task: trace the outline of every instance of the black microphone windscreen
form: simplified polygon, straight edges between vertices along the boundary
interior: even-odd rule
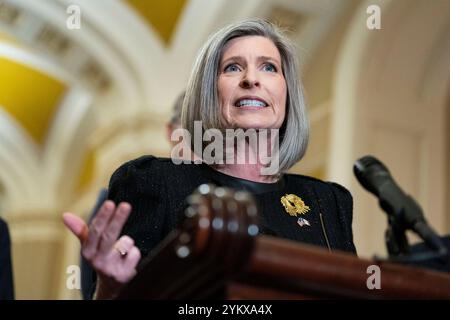
[[[382,172],[389,174],[388,169],[377,159],[371,155],[367,155],[357,160],[354,165],[353,170],[356,177],[363,187],[378,196],[378,190],[374,184],[373,178],[375,174]]]

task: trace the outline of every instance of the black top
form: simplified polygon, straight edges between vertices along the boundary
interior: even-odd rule
[[[11,257],[10,244],[10,239],[8,227],[6,223],[0,218],[0,300],[10,300],[14,299],[14,293],[13,278]]]
[[[108,198],[116,203],[127,202],[132,205],[132,211],[121,233],[126,234],[133,238],[144,258],[170,231],[176,227],[187,205],[186,199],[201,184],[208,183],[240,190],[246,190],[252,193],[257,203],[259,210],[260,233],[326,247],[332,250],[340,250],[356,253],[352,232],[352,196],[345,188],[335,183],[325,182],[307,176],[286,174],[276,183],[259,183],[230,176],[215,170],[205,164],[185,164],[175,165],[170,159],[144,156],[124,164],[114,172],[110,180]],[[305,225],[301,227],[298,223],[298,217],[290,216],[285,210],[281,202],[281,197],[287,194],[294,194],[301,198],[310,209],[303,217],[309,222],[310,226]],[[83,258],[82,260],[82,285],[83,297],[88,299],[92,297],[95,290],[96,274]],[[93,214],[95,214],[104,198],[102,192]]]
[[[341,250],[356,253],[352,233],[352,198],[350,193],[343,187],[335,183],[324,182],[314,178],[292,174],[285,174],[277,183],[260,183],[234,177],[221,173],[204,164],[184,164],[176,165],[169,159],[145,156],[123,164],[111,177],[108,198],[117,203],[125,201],[132,205],[132,212],[122,231],[134,239],[143,256],[147,255],[169,232],[176,227],[187,205],[185,199],[201,184],[210,183],[220,186],[230,187],[239,190],[245,189],[253,194],[258,206],[261,233],[321,246],[327,247],[331,250]],[[299,226],[297,217],[288,215],[281,202],[281,197],[287,194],[294,194],[302,199],[305,205],[309,206],[310,211],[300,216],[307,220],[310,225]]]

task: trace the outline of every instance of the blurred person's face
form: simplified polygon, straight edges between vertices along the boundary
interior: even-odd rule
[[[180,141],[172,141],[171,137],[173,132],[176,130],[181,128],[181,124],[180,123],[176,123],[170,122],[166,124],[166,135],[168,140],[172,147],[176,146],[179,142]]]
[[[257,129],[268,128],[280,128],[285,116],[287,91],[285,79],[282,70],[280,53],[274,44],[270,39],[260,36],[244,36],[230,40],[226,45],[221,59],[218,80],[218,90],[222,117],[227,128]]]

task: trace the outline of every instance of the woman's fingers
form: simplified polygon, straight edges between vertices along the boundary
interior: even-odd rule
[[[91,260],[97,253],[98,248],[101,241],[106,228],[113,216],[116,208],[113,201],[108,200],[103,203],[95,217],[91,222],[87,239],[82,249],[83,256],[88,260]]]
[[[121,203],[116,207],[113,201],[107,200],[102,205],[89,227],[86,224],[81,218],[67,212],[63,216],[64,224],[79,238],[82,245],[82,254],[90,263],[93,266],[105,288],[111,291],[115,290],[135,276],[136,272],[136,267],[141,257],[140,251],[134,244],[134,240],[128,236],[122,236],[117,240],[124,225],[128,218],[132,208],[130,204],[126,203]]]
[[[131,211],[131,205],[127,203],[123,202],[124,203],[120,203],[115,211],[114,216],[110,219],[109,223],[103,231],[100,242],[99,246],[98,251],[100,255],[106,255],[109,253],[116,242],[119,235]]]
[[[125,258],[134,245],[134,240],[130,237],[126,235],[123,235],[114,245],[114,249],[117,251],[114,253],[118,253],[120,257],[121,258]]]
[[[139,249],[135,246],[133,246],[129,251],[127,254],[127,257],[124,262],[124,267],[128,270],[133,270],[134,272],[134,274],[131,276],[133,277],[135,275],[135,270],[137,265],[141,258],[141,254]]]
[[[118,265],[121,267],[117,271],[114,276],[114,280],[119,283],[123,284],[128,282],[137,274],[136,267],[141,257],[140,251],[137,247],[133,245],[128,251],[125,256],[119,254],[119,261]]]
[[[114,287],[118,288],[132,279],[136,274],[136,267],[141,257],[139,249],[134,244],[134,240],[128,236],[124,235],[117,240],[110,250],[108,255],[99,255],[93,260],[93,264],[99,274],[101,281],[104,285],[104,287],[112,288]]]
[[[88,237],[88,231],[89,231],[88,227],[84,221],[84,220],[77,216],[71,213],[67,212],[63,214],[63,221],[64,223],[69,229],[79,240],[82,245],[87,239]]]
[[[136,267],[138,263],[141,258],[141,253],[138,248],[134,244],[134,240],[127,236],[122,236],[114,245],[113,251],[114,259],[116,266],[114,269],[114,281],[123,284],[131,280],[136,274]]]

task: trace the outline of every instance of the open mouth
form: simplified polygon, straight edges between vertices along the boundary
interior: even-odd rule
[[[242,98],[238,100],[237,100],[235,104],[234,105],[239,108],[245,107],[249,107],[264,108],[268,106],[268,104],[264,101],[260,99],[248,98]]]

